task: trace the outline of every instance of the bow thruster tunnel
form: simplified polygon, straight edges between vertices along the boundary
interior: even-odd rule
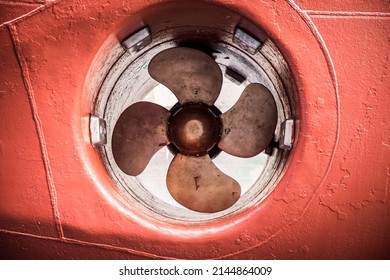
[[[299,122],[295,101],[296,97],[295,88],[287,63],[273,42],[264,32],[242,16],[222,7],[206,4],[167,4],[151,8],[144,12],[143,22],[144,26],[125,37],[117,47],[112,49],[106,56],[107,61],[117,60],[102,82],[91,121],[102,124],[102,131],[92,130],[105,142],[93,142],[99,149],[107,169],[129,203],[136,203],[146,213],[176,222],[200,222],[226,216],[249,208],[258,203],[272,191],[283,172],[289,152],[293,145],[294,123]],[[238,178],[233,178],[230,172],[236,173]]]

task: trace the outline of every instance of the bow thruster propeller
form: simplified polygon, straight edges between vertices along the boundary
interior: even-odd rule
[[[168,170],[167,181],[168,190],[175,200],[185,207],[195,211],[209,213],[221,211],[230,207],[237,201],[240,196],[241,190],[240,186],[236,181],[219,170],[214,164],[207,154],[200,157],[186,156],[179,153],[174,158]]]
[[[122,171],[129,175],[135,176],[140,174],[145,168],[153,155],[160,149],[169,143],[166,131],[169,114],[168,110],[161,106],[153,103],[145,102],[138,102],[130,106],[122,113],[117,122],[114,129],[112,139],[112,151],[116,162]]]
[[[222,73],[217,63],[207,54],[195,49],[179,47],[162,51],[151,60],[149,67],[150,76],[167,87],[175,94],[179,101],[179,109],[170,112],[159,105],[147,102],[140,102],[133,104],[122,113],[115,126],[112,139],[113,156],[120,169],[128,175],[137,176],[143,171],[154,154],[162,147],[171,143],[178,151],[169,168],[166,181],[169,192],[176,201],[185,207],[198,212],[211,213],[222,211],[232,206],[240,198],[241,188],[237,181],[220,171],[214,164],[208,153],[216,147],[232,155],[240,157],[250,157],[261,153],[271,142],[277,122],[277,111],[275,101],[269,90],[261,84],[254,83],[247,86],[236,104],[224,114],[217,116],[212,108],[219,95],[222,84]]]
[[[264,150],[271,143],[277,123],[277,113],[276,104],[272,95],[268,89],[262,85],[257,83],[252,83],[246,87],[236,104],[221,116],[222,124],[223,125],[221,139],[218,145],[220,149],[232,155],[245,158],[255,156]]]
[[[222,74],[218,65],[211,57],[204,53],[194,49],[181,47],[177,48],[168,49],[157,54],[150,62],[148,70],[152,78],[169,88],[175,95],[180,103],[183,104],[190,102],[201,102],[210,106],[214,104],[218,97],[222,86]]]

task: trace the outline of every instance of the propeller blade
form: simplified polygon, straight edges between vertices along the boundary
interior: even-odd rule
[[[195,49],[183,47],[178,47],[165,50],[156,55],[150,62],[148,70],[152,78],[169,88],[175,95],[180,103],[183,104],[190,102],[201,102],[206,104],[212,106],[218,97],[222,86],[222,73],[217,63],[207,54]]]
[[[186,156],[179,153],[174,158],[169,168],[167,178],[167,185],[170,193],[176,201],[185,207],[192,210],[205,213],[212,213],[224,210],[233,205],[240,197],[241,189],[240,185],[233,179],[225,174],[216,167],[208,155],[198,157]]]
[[[131,105],[122,113],[117,122],[114,129],[112,139],[112,149],[114,158],[117,164],[122,171],[127,174],[133,176],[139,175],[143,171],[154,154],[161,148],[169,143],[166,132],[169,114],[168,110],[161,106],[150,102],[139,102]]]
[[[277,109],[275,101],[270,91],[263,85],[256,83],[252,83],[246,87],[236,104],[226,112],[220,116],[222,123],[221,139],[217,146],[222,150],[232,155],[245,158],[255,156],[264,150],[270,143],[273,137],[277,122]]]

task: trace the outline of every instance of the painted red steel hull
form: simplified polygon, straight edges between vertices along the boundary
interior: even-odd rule
[[[237,11],[264,29],[281,51],[290,65],[298,89],[300,118],[299,136],[283,178],[273,192],[259,205],[231,218],[200,225],[175,225],[153,219],[136,209],[124,207],[120,200],[115,200],[115,186],[106,171],[95,148],[89,144],[88,119],[93,103],[85,83],[91,63],[108,36],[117,32],[146,7],[163,1],[89,1],[18,1],[14,2],[0,1],[0,121],[0,254],[3,259],[239,259],[388,259],[390,255],[390,200],[388,188],[390,175],[390,77],[389,72],[390,2],[386,0],[364,1],[313,1],[254,1],[216,0],[211,2]]]

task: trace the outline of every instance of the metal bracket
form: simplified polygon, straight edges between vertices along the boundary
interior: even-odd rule
[[[149,27],[146,26],[130,36],[121,42],[122,45],[125,50],[131,52],[137,52],[141,50],[145,47],[152,42],[151,35],[149,28]]]
[[[280,149],[289,150],[292,148],[294,140],[294,120],[292,119],[286,119],[281,125],[281,130],[279,142],[279,147]]]
[[[106,124],[105,120],[91,114],[90,117],[90,134],[91,144],[95,146],[101,146],[107,144],[107,133]]]
[[[252,54],[255,54],[262,44],[259,40],[254,37],[247,32],[242,29],[238,27],[235,30],[233,41],[235,43],[240,47],[249,52]]]
[[[226,67],[225,73],[225,77],[229,79],[232,82],[238,85],[241,85],[246,79],[246,78],[236,71],[228,67]]]

